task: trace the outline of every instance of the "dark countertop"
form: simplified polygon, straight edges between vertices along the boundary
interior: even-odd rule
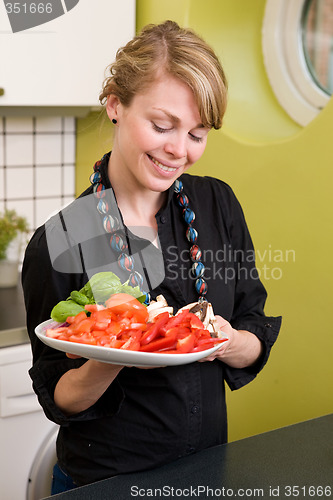
[[[0,348],[29,342],[26,327],[26,318],[22,287],[20,282],[17,287],[0,288]]]
[[[292,498],[297,497],[301,499],[333,498],[333,414],[318,418],[217,447],[211,448],[156,469],[139,473],[122,475],[50,497],[55,500],[128,500],[132,498],[206,498],[210,499],[225,498]]]

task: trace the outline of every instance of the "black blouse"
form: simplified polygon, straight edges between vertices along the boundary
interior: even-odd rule
[[[207,299],[212,303],[215,313],[227,319],[234,328],[251,331],[260,339],[263,345],[263,354],[255,365],[242,369],[231,368],[219,360],[154,369],[124,368],[99,400],[85,411],[67,418],[56,406],[53,399],[54,389],[60,377],[68,370],[82,365],[86,359],[69,360],[64,353],[47,347],[36,337],[34,330],[37,325],[49,318],[52,307],[58,302],[67,298],[72,290],[79,290],[91,275],[102,270],[113,270],[124,282],[129,276],[121,273],[116,262],[118,254],[111,250],[108,237],[103,228],[103,218],[96,208],[96,200],[90,187],[78,199],[36,231],[27,248],[23,266],[22,279],[27,312],[27,324],[33,351],[33,365],[30,371],[34,389],[47,417],[60,425],[57,447],[58,461],[79,486],[122,473],[138,471],[161,465],[186,455],[227,441],[227,423],[224,381],[233,391],[252,381],[265,364],[280,329],[281,317],[267,317],[263,312],[266,294],[255,267],[253,246],[241,208],[230,187],[220,180],[183,174],[181,178],[192,209],[196,215],[193,225],[198,232],[198,244],[202,251],[208,288]],[[145,269],[152,286],[151,297],[162,294],[175,311],[198,298],[191,273],[190,246],[185,234],[186,228],[181,209],[171,186],[165,206],[156,214],[160,250],[142,237],[135,236],[139,228],[129,228],[128,235],[136,265]],[[107,188],[111,188],[107,175],[108,154],[102,162],[103,182]]]

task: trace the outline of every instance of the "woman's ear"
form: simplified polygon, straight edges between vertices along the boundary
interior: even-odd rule
[[[106,111],[110,121],[118,120],[118,108],[120,104],[119,98],[115,95],[111,94],[107,96]]]

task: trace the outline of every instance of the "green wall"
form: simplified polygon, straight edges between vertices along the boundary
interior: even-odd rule
[[[332,265],[330,257],[332,243],[331,220],[331,200],[333,144],[332,137],[333,104],[332,100],[311,124],[303,128],[294,123],[282,109],[274,97],[266,76],[261,51],[261,30],[265,1],[206,0],[203,5],[201,0],[137,0],[137,29],[150,22],[159,22],[168,18],[195,29],[214,46],[222,61],[229,79],[230,99],[224,126],[221,131],[212,131],[205,154],[191,172],[218,177],[231,184],[244,209],[257,252],[257,265],[269,294],[266,311],[270,315],[283,315],[283,327],[268,364],[255,381],[237,392],[228,391],[229,427],[229,439],[234,440],[333,412],[333,365],[332,361],[333,339],[330,322],[332,294]],[[78,121],[77,144],[77,160],[78,164],[77,187],[78,193],[87,185],[87,178],[96,159],[112,146],[111,127],[106,123],[102,124],[100,114],[93,113],[86,118]]]

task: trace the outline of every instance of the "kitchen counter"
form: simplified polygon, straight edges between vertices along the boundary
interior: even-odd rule
[[[22,287],[20,282],[17,287],[0,288],[0,347],[7,347],[29,342],[26,326],[26,318]]]
[[[277,499],[298,497],[300,499],[333,498],[333,414],[325,416],[224,445],[211,448],[156,469],[139,473],[122,475],[50,497],[55,500],[128,500],[132,498],[205,498],[212,499],[233,497]]]

